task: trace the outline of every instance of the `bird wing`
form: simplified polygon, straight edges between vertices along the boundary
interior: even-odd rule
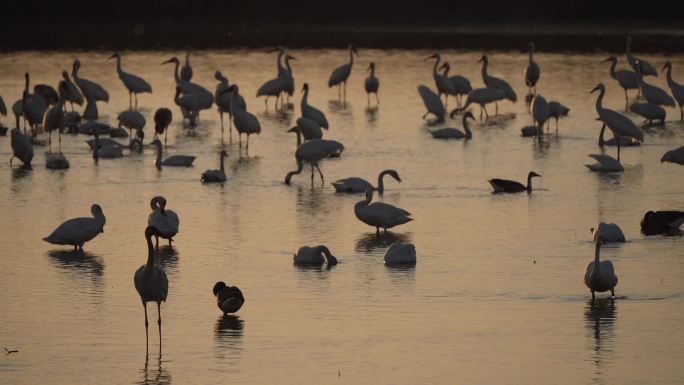
[[[328,82],[328,86],[331,87],[340,83],[347,79],[350,73],[351,69],[349,63],[340,66],[333,70],[330,77]]]
[[[87,241],[93,238],[99,231],[96,220],[90,217],[81,217],[68,220],[63,223],[48,236],[43,239],[49,242],[57,244],[79,244]]]

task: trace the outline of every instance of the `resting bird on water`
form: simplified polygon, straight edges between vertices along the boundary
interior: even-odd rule
[[[641,222],[641,230],[645,235],[668,234],[673,234],[679,231],[679,227],[684,223],[684,211],[648,211],[644,216]]]
[[[338,261],[334,255],[330,251],[325,245],[320,245],[315,247],[305,246],[300,247],[294,255],[293,260],[295,265],[304,265],[321,266],[327,260],[327,266],[337,265]]]
[[[217,305],[224,315],[237,312],[243,305],[245,301],[243,294],[237,286],[228,286],[224,281],[218,281],[213,288],[213,293],[217,300]]]
[[[92,217],[83,217],[71,219],[63,223],[48,236],[42,239],[49,243],[61,245],[74,245],[74,250],[83,248],[83,244],[91,240],[104,231],[103,228],[106,222],[106,219],[99,204],[92,204],[91,209]]]
[[[378,176],[378,187],[376,188],[364,179],[356,177],[352,177],[338,180],[332,183],[337,193],[358,193],[365,192],[367,189],[376,190],[382,195],[384,191],[384,185],[383,180],[385,175],[390,175],[398,182],[402,182],[402,181],[397,172],[391,169],[388,169],[381,172]]]
[[[492,179],[488,181],[494,189],[494,193],[513,193],[526,191],[531,194],[532,189],[531,177],[540,177],[542,176],[533,171],[528,173],[527,182],[527,186],[515,181],[502,179]]]

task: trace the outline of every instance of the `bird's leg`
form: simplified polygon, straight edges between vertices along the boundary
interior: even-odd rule
[[[426,112],[422,117],[422,119],[425,119],[426,117],[429,113],[430,112]]]
[[[322,181],[322,186],[324,186],[324,177],[320,169],[317,164],[316,162],[315,166],[318,171]]]
[[[248,157],[249,143],[249,134],[247,134],[246,147],[246,154]]]
[[[134,94],[135,102],[135,109],[137,110],[138,107],[137,106],[138,101],[137,100],[137,93]]]
[[[155,249],[158,249],[159,247],[159,237],[155,235],[155,239],[156,243],[155,245]]]
[[[614,300],[615,296],[614,289],[611,289],[611,295]]]
[[[129,110],[132,110],[132,104],[133,106],[132,99],[132,92],[129,91]]]
[[[367,107],[370,107],[370,93],[367,93]]]
[[[48,154],[51,154],[51,132],[53,131],[49,131],[48,133],[48,137],[49,149]]]
[[[484,106],[483,107],[485,115],[485,120],[487,120],[489,116],[487,111],[486,109],[486,105]]]
[[[60,154],[62,153],[61,150],[61,130],[58,130],[58,150]]]
[[[495,109],[496,107],[495,112],[495,116],[498,115],[498,102],[495,102]]]
[[[680,120],[683,121],[684,121],[684,112],[683,105],[680,105]]]
[[[311,166],[311,184],[313,188],[314,176],[314,164],[312,161]]]
[[[167,148],[167,140],[168,126],[165,130],[165,134],[164,147],[165,151]]]
[[[145,315],[145,319],[146,337],[146,352],[147,354],[149,344],[148,343],[148,319],[146,309],[146,302],[143,301],[144,311]]]
[[[169,247],[173,246],[172,245],[172,238],[170,238],[168,239],[169,243]]]
[[[343,97],[343,101],[346,105],[346,79],[343,83],[344,87]]]
[[[380,235],[379,227],[376,227],[376,237]]]
[[[622,138],[618,135],[615,135],[615,137],[617,144],[617,159],[619,163],[620,161],[620,138]]]
[[[161,351],[162,340],[161,327],[161,322],[162,324],[160,309],[160,302],[157,302],[158,310],[158,321],[159,335],[160,353]]]
[[[480,113],[480,121],[482,121],[483,117],[483,112],[484,106],[481,106]]]
[[[229,143],[232,144],[232,113],[233,112],[229,113]]]
[[[554,119],[556,120],[556,133],[558,136],[558,118]]]
[[[625,107],[625,112],[628,112],[628,103],[629,105],[628,100],[629,102],[628,95],[626,87],[625,89],[623,89],[625,94],[625,98],[626,102]]]
[[[591,291],[592,297],[592,303],[595,299],[595,294],[593,290]]]

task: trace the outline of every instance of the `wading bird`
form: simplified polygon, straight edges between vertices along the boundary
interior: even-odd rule
[[[347,80],[350,75],[352,68],[354,60],[354,53],[358,56],[358,52],[353,45],[349,45],[348,49],[349,53],[349,62],[338,67],[332,72],[328,82],[328,87],[338,86],[338,97],[341,99],[346,101],[346,84]],[[344,85],[344,99],[341,95],[342,90],[341,89]]]
[[[678,83],[673,80],[672,75],[672,65],[670,61],[666,61],[663,67],[663,71],[667,68],[667,82],[670,89],[673,95],[679,106],[680,110],[680,120],[684,120],[684,85]]]
[[[106,219],[101,208],[98,204],[92,204],[91,209],[92,217],[81,217],[68,220],[63,223],[49,235],[42,240],[52,244],[65,245],[73,245],[75,250],[79,249],[82,250],[84,244],[104,232],[103,228],[106,222]]]
[[[379,234],[379,229],[383,228],[386,234],[388,228],[392,228],[398,225],[404,224],[413,220],[410,216],[411,214],[406,210],[381,202],[375,202],[371,203],[373,196],[373,189],[367,189],[365,193],[365,199],[356,203],[354,207],[355,214],[358,219],[368,225],[376,228],[376,234]]]
[[[370,106],[370,93],[374,93],[376,97],[376,105],[379,105],[379,99],[378,95],[379,85],[379,81],[375,74],[375,63],[371,62],[368,69],[370,72],[369,76],[366,79],[364,83],[364,87],[367,94],[367,105]]]
[[[599,236],[595,244],[595,254],[594,261],[590,262],[587,266],[584,278],[585,285],[590,289],[593,301],[595,298],[595,292],[603,292],[610,291],[613,299],[615,298],[615,294],[614,289],[618,282],[618,278],[615,274],[612,262],[607,260],[600,261],[600,248],[602,243],[604,243],[604,238]]]
[[[532,95],[536,94],[536,85],[540,77],[540,69],[538,64],[534,61],[533,56],[535,52],[535,45],[532,41],[528,45],[529,53],[528,64],[525,71],[525,82],[528,87],[528,93]]]
[[[599,116],[598,120],[602,121],[614,134],[617,140],[618,152],[617,161],[620,162],[620,142],[619,137],[629,137],[643,142],[643,132],[627,117],[611,109],[604,108],[602,104],[605,93],[605,86],[600,82],[591,92],[599,91],[600,93],[596,101],[596,110]]]
[[[150,206],[152,211],[148,217],[148,226],[152,226],[157,230],[157,234],[155,234],[156,248],[158,248],[159,238],[168,239],[170,247],[174,237],[179,231],[179,217],[174,211],[166,209],[167,200],[161,196],[154,196],[150,202]]]
[[[123,71],[121,67],[121,55],[116,51],[109,59],[116,58],[116,67],[117,73],[129,93],[129,108],[133,109],[133,96],[135,96],[135,107],[137,110],[137,93],[152,93],[152,89],[149,83],[148,83],[143,79],[135,75]]]

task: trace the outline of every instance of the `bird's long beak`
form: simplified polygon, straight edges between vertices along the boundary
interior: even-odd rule
[[[295,60],[296,61],[297,60],[296,57],[292,56],[288,56],[290,60]]]
[[[603,120],[599,117],[594,120],[598,121],[602,121]]]
[[[270,53],[279,51],[279,47],[275,47],[271,49],[266,52]]]
[[[484,61],[484,56],[483,56],[476,62],[479,63]]]
[[[661,70],[661,73],[668,67],[667,64],[664,64],[664,65]]]
[[[606,59],[601,62],[602,63],[604,63],[612,61],[612,57],[610,57]]]
[[[107,59],[111,59],[116,57],[117,56],[116,52],[115,54],[113,54]]]
[[[358,49],[357,51],[356,47],[352,47],[352,51],[357,55],[357,57],[359,56]]]
[[[599,90],[599,88],[597,85],[595,88],[590,91],[590,94],[598,90]]]
[[[447,62],[444,62],[439,68],[439,70],[441,70],[445,68],[446,68],[447,64]]]
[[[168,59],[170,60],[167,60],[161,63],[161,64],[165,64],[173,62],[173,59]]]
[[[428,60],[436,58],[438,56],[435,54],[433,54],[429,56],[424,59],[424,60]]]
[[[298,126],[295,126],[293,127],[286,131],[289,132],[297,132],[298,128]]]

